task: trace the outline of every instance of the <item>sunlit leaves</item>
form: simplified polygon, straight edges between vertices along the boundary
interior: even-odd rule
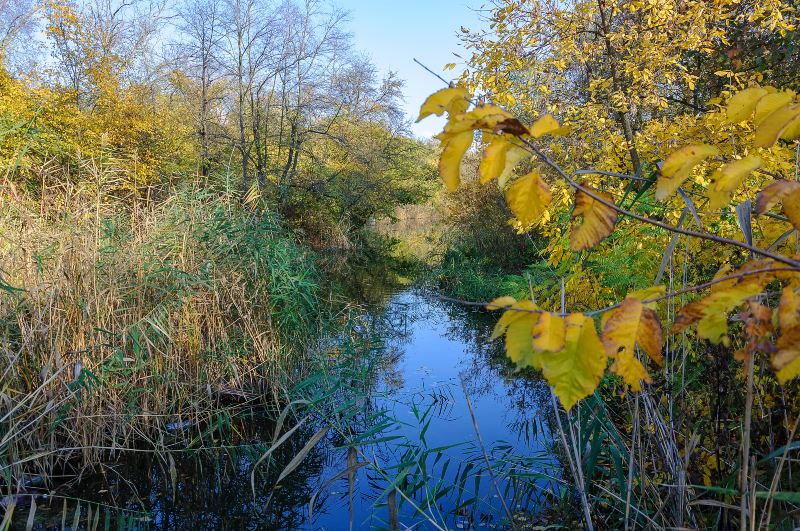
[[[723,273],[720,277],[727,279],[714,285],[710,294],[681,308],[677,314],[673,325],[672,332],[677,333],[696,323],[698,326],[697,331],[700,338],[707,339],[713,343],[728,343],[728,315],[748,299],[757,295],[763,291],[764,287],[774,276],[769,272],[772,262],[768,260],[753,260],[732,274]]]
[[[534,171],[518,179],[509,186],[506,192],[506,200],[510,208],[519,221],[526,226],[538,221],[552,201],[552,194],[548,186],[543,180],[539,171]]]
[[[713,209],[718,209],[728,205],[734,193],[749,174],[763,165],[763,161],[760,157],[754,156],[747,157],[734,161],[718,169],[712,177],[712,182],[708,190],[709,200],[709,207]]]
[[[532,330],[532,343],[534,348],[539,351],[553,352],[557,352],[564,348],[566,331],[564,319],[559,315],[547,312],[541,313]]]
[[[778,322],[780,329],[780,335],[776,343],[777,351],[772,360],[772,364],[778,379],[782,384],[800,375],[800,297],[795,293],[793,288],[788,287],[783,290],[778,310]]]
[[[445,142],[439,163],[439,170],[441,178],[449,191],[455,191],[458,187],[460,183],[461,167],[463,157],[473,142],[473,132],[468,130],[449,137]]]
[[[570,236],[570,245],[572,250],[577,251],[589,249],[611,234],[617,221],[617,211],[612,207],[579,190],[576,193],[576,201],[572,216],[573,224]],[[614,204],[613,198],[608,194],[584,187],[593,194],[611,204]]]
[[[560,130],[560,125],[556,119],[550,114],[543,115],[543,117],[536,121],[530,129],[530,134],[535,138],[539,138],[547,134],[551,134]]]
[[[713,156],[718,155],[719,151],[716,147],[704,144],[698,144],[696,145],[688,145],[672,153],[663,163],[657,183],[656,195],[656,199],[663,201],[673,195],[689,176],[694,167],[707,158]]]
[[[637,298],[627,297],[613,312],[611,316],[605,323],[603,333],[603,342],[610,357],[623,352],[633,353],[635,343],[655,361],[660,364],[664,361],[661,353],[662,339],[662,333],[660,321],[655,311],[647,307]]]
[[[532,301],[526,300],[513,302],[500,318],[494,328],[492,339],[496,339],[505,334],[506,355],[519,367],[531,366],[539,369],[538,360],[535,355],[531,338],[531,331],[539,315],[538,309]],[[504,303],[509,301],[505,299]],[[496,301],[493,305],[497,305]]]
[[[754,111],[759,100],[763,97],[768,94],[767,89],[760,87],[752,87],[738,92],[732,96],[727,105],[727,117],[730,122],[735,123],[741,122],[750,118]]]
[[[469,107],[469,94],[467,90],[461,87],[454,87],[440,90],[428,97],[421,107],[419,116],[416,122],[418,122],[431,115],[441,116],[445,111],[451,115],[463,113]]]
[[[781,107],[768,115],[758,127],[755,133],[753,145],[757,147],[770,147],[774,145],[784,132],[796,119],[800,119],[800,103]]]
[[[506,165],[506,156],[509,149],[512,145],[508,140],[502,137],[497,137],[489,144],[485,150],[479,166],[480,183],[485,183],[497,178],[501,175]]]
[[[498,124],[514,117],[502,108],[489,104],[484,104],[476,107],[468,112],[453,116],[450,121],[445,127],[443,135],[454,134],[465,131],[483,130],[490,133],[494,131]]]
[[[752,121],[755,126],[759,126],[770,115],[775,111],[791,102],[795,95],[793,91],[781,91],[767,94],[760,99],[756,105]]]
[[[570,409],[577,401],[593,392],[599,383],[607,364],[607,356],[592,319],[582,314],[572,314],[564,318],[556,314],[540,311],[533,302],[526,300],[512,303],[497,322],[492,338],[497,338],[505,334],[506,354],[518,367],[531,367],[542,370],[543,374],[566,409]],[[491,307],[505,306],[513,299],[501,298],[491,302]]]
[[[571,314],[564,319],[565,329],[564,348],[557,352],[540,352],[542,371],[564,408],[569,410],[576,402],[594,392],[598,385],[607,365],[607,356],[596,330],[593,319],[582,314]]]
[[[636,357],[634,348],[636,344],[660,365],[663,361],[661,352],[662,340],[662,331],[660,322],[656,313],[653,309],[647,307],[637,298],[627,297],[605,322],[602,340],[608,356],[616,361],[612,366],[611,371],[622,377],[626,384],[634,390],[640,390],[640,380],[649,381],[649,376],[645,368]]]
[[[772,209],[777,203],[782,202],[784,212],[796,229],[800,229],[800,182],[783,180],[779,180],[772,183],[759,193],[756,200],[755,212],[758,216]]]

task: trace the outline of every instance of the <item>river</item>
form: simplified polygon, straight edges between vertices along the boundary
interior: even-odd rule
[[[410,287],[387,294],[382,304],[351,319],[349,328],[320,342],[319,349],[329,357],[325,368],[294,391],[305,409],[277,430],[274,421],[254,416],[240,427],[236,441],[215,451],[155,457],[146,452],[109,467],[103,477],[90,476],[70,489],[70,497],[99,500],[91,508],[84,504],[76,521],[76,502],[40,499],[36,528],[71,528],[71,521],[82,522],[79,528],[124,528],[187,529],[305,529],[326,530],[353,529],[392,528],[389,503],[397,507],[396,521],[401,529],[501,529],[509,511],[533,515],[559,496],[558,464],[553,455],[548,427],[549,388],[539,379],[517,376],[497,343],[489,339],[493,319],[481,311],[452,304]],[[290,429],[294,429],[268,459],[261,459],[266,451]],[[251,477],[254,462],[261,460],[256,473]]]

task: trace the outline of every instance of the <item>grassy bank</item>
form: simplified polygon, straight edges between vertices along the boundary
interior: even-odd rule
[[[0,300],[0,354],[3,358],[0,398],[5,405],[0,424],[0,467],[12,492],[36,476],[57,477],[116,455],[119,449],[143,445],[152,448],[201,446],[226,424],[239,407],[279,399],[294,375],[302,372],[304,349],[319,325],[320,278],[313,257],[271,213],[241,209],[235,197],[193,189],[160,191],[150,201],[127,203],[105,194],[97,186],[61,187],[0,205],[0,263],[3,267]]]

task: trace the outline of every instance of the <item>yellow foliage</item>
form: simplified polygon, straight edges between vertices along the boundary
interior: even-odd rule
[[[462,159],[473,142],[473,134],[472,130],[467,130],[450,136],[445,142],[439,163],[439,170],[442,180],[450,192],[455,191],[460,184]]]
[[[718,209],[728,205],[734,193],[748,175],[763,165],[763,161],[760,157],[754,156],[747,157],[734,161],[718,169],[712,177],[712,182],[708,190],[709,200],[709,207],[713,209]]]
[[[795,120],[800,119],[800,103],[782,106],[767,116],[761,123],[756,130],[753,144],[756,147],[772,147],[784,133],[793,123]]]
[[[571,250],[578,251],[589,249],[611,234],[617,221],[617,214],[616,210],[581,191],[576,191],[575,206],[572,216],[574,222],[570,236]],[[613,203],[613,197],[605,193],[592,190],[587,187],[592,193],[609,202]],[[579,225],[576,221],[580,216],[582,219]]]
[[[451,116],[462,113],[469,107],[469,101],[470,95],[468,91],[461,87],[455,87],[451,88],[446,88],[436,92],[427,98],[420,109],[420,113],[416,121],[418,122],[431,115],[440,116],[446,112]]]
[[[506,199],[510,209],[525,227],[538,221],[552,201],[552,194],[548,186],[543,180],[539,171],[535,170],[511,184],[506,192]]]
[[[564,319],[565,329],[565,342],[563,350],[555,352],[543,352],[539,354],[542,371],[564,408],[568,410],[581,399],[594,392],[606,368],[607,356],[596,330],[593,319],[582,314],[571,314]]]
[[[655,311],[647,307],[637,298],[627,297],[605,323],[603,331],[603,342],[608,355],[613,358],[626,353],[634,353],[634,344],[638,344],[658,365],[663,364],[663,358],[661,353],[662,337],[661,323]]]
[[[704,144],[686,146],[677,151],[673,152],[664,162],[657,182],[656,199],[663,201],[675,193],[678,189],[689,176],[694,167],[707,158],[719,154],[719,150],[716,147]]]

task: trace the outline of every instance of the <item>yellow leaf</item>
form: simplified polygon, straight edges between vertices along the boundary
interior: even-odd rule
[[[496,298],[486,305],[486,309],[492,311],[500,309],[511,306],[517,302],[513,297],[507,296],[503,296]]]
[[[512,144],[502,137],[496,137],[488,146],[485,150],[479,166],[480,183],[485,183],[500,176],[504,169],[506,164],[506,156],[508,151]]]
[[[800,326],[800,296],[796,295],[792,287],[787,287],[783,289],[778,309],[778,323],[781,330],[786,330]]]
[[[763,291],[763,284],[769,280],[769,276],[748,275],[742,278],[733,285],[714,291],[704,298],[689,304],[685,306],[677,313],[672,331],[674,333],[680,332],[692,324],[698,322],[698,335],[716,344],[727,341],[728,321],[728,314],[745,301]]]
[[[539,351],[557,352],[563,349],[565,344],[565,325],[564,321],[560,315],[547,312],[541,313],[532,330],[533,348]]]
[[[784,106],[776,110],[766,117],[757,129],[755,133],[753,145],[757,147],[770,147],[774,145],[784,132],[800,115],[800,103]]]
[[[510,309],[506,310],[497,323],[492,335],[492,339],[496,339],[505,334],[506,354],[514,363],[521,367],[530,366],[540,369],[538,357],[534,351],[532,336],[532,329],[539,316],[536,305],[530,299],[514,303]]]
[[[615,209],[595,199],[584,192],[576,191],[576,201],[574,210],[572,214],[573,224],[570,236],[571,250],[578,251],[589,249],[611,234],[617,220],[617,213]],[[585,187],[596,195],[613,204],[613,199],[610,195]],[[576,221],[578,217],[582,217],[582,222],[578,225]]]
[[[521,316],[510,323],[506,332],[505,337],[506,354],[518,367],[532,367],[536,369],[541,369],[541,360],[539,355],[534,349],[531,336],[533,327],[537,321],[538,315],[533,313],[526,313]]]
[[[433,114],[440,116],[445,112],[454,115],[462,113],[469,107],[469,92],[465,89],[461,87],[454,87],[440,90],[428,97],[421,107],[420,113],[417,122]]]
[[[537,306],[530,300],[524,300],[513,303],[510,308],[505,311],[496,324],[492,334],[491,339],[494,340],[502,336],[506,331],[509,325],[515,320],[523,317],[527,315],[538,315],[538,313],[534,313],[533,310],[537,310]]]
[[[517,165],[525,159],[530,157],[530,153],[525,149],[516,145],[512,144],[506,153],[505,158],[505,164],[503,170],[497,178],[498,185],[502,190],[508,181]]]
[[[641,380],[651,384],[651,379],[647,371],[643,365],[635,356],[633,352],[626,351],[616,357],[610,369],[614,373],[622,377],[626,384],[634,391],[641,391]]]
[[[776,110],[786,105],[792,101],[795,95],[793,91],[783,91],[765,95],[759,100],[755,108],[755,112],[753,118],[753,124],[758,127],[768,116]]]
[[[762,166],[763,162],[761,158],[756,156],[749,156],[742,159],[734,161],[718,169],[712,177],[712,182],[709,187],[708,194],[710,199],[709,206],[712,209],[718,209],[728,205],[733,195],[745,178],[753,171]]]
[[[539,354],[543,374],[566,410],[570,409],[576,402],[594,392],[606,368],[607,356],[599,338],[592,319],[582,314],[571,314],[565,318],[565,344],[563,349],[557,352],[543,352]]]
[[[530,134],[535,138],[539,138],[549,133],[559,130],[560,126],[557,120],[550,114],[546,114],[534,123],[530,130]]]
[[[534,171],[515,181],[506,192],[506,200],[511,210],[523,226],[527,226],[539,220],[541,216],[552,201],[552,194],[549,188],[542,179],[539,170]]]
[[[469,112],[462,114],[453,117],[451,121],[445,126],[444,135],[450,135],[460,133],[466,131],[472,131],[480,129],[492,132],[498,124],[513,117],[511,114],[499,107],[490,104],[486,104],[477,107]]]
[[[800,138],[800,117],[797,117],[786,127],[780,137],[785,140],[790,141]]]
[[[663,163],[657,183],[656,199],[662,201],[671,196],[683,183],[689,176],[694,167],[708,157],[718,155],[719,151],[716,147],[704,144],[686,146],[669,155]]]
[[[442,179],[448,190],[452,192],[456,190],[460,183],[461,165],[464,155],[471,145],[473,140],[473,132],[470,130],[452,136],[445,144],[439,162],[439,171]]]
[[[773,367],[776,371],[776,376],[780,383],[784,384],[788,381],[800,375],[800,327],[795,327],[787,330],[782,330],[776,345],[778,349],[772,360]]]
[[[657,308],[657,302],[644,302],[649,300],[658,298],[662,296],[666,293],[666,285],[657,285],[628,293],[627,297],[639,299],[645,306],[654,310]]]
[[[759,100],[769,92],[765,89],[760,87],[752,87],[736,93],[730,99],[727,108],[727,116],[730,123],[738,123],[747,119],[751,116]]]
[[[784,212],[795,228],[800,230],[800,182],[784,180],[779,180],[772,183],[759,193],[756,199],[755,214],[760,215],[770,210],[779,202],[783,203]]]
[[[624,353],[634,353],[634,344],[638,344],[659,366],[663,363],[661,351],[662,339],[662,328],[656,312],[642,304],[641,300],[628,296],[614,312],[604,325],[602,341],[609,357],[615,357]]]

